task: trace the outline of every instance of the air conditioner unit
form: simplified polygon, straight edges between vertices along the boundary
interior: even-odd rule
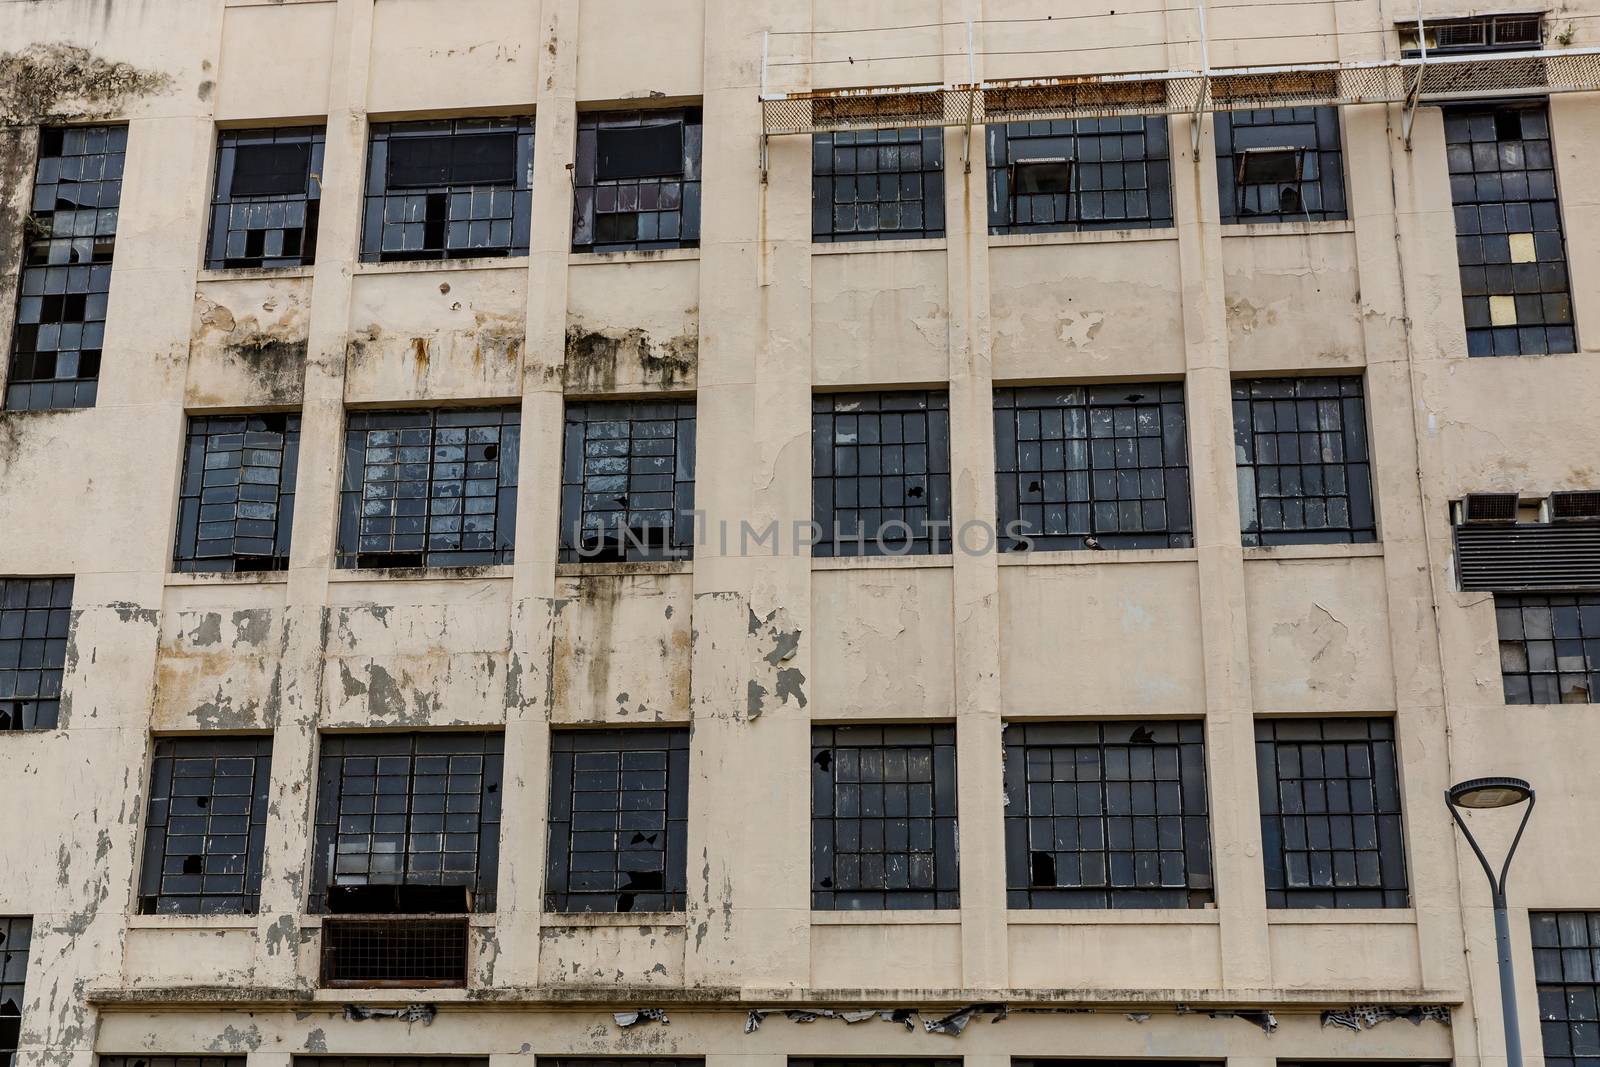
[[[1517,520],[1519,507],[1519,493],[1469,493],[1455,507],[1455,521],[1457,525],[1469,526],[1514,524]]]
[[[1547,501],[1547,519],[1552,522],[1585,522],[1600,521],[1600,491],[1564,491],[1551,493]]]

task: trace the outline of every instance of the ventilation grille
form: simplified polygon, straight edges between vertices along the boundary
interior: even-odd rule
[[[382,918],[353,919],[328,917],[323,920],[321,966],[323,986],[339,987],[446,987],[466,985],[468,933],[468,921],[465,916],[394,919]]]
[[[1517,493],[1472,493],[1463,498],[1461,521],[1466,525],[1514,523],[1518,517],[1519,497]]]
[[[1459,526],[1455,531],[1456,558],[1461,590],[1491,591],[1568,591],[1600,589],[1600,522],[1569,522],[1557,525]]]
[[[1590,491],[1553,492],[1549,498],[1549,511],[1551,519],[1557,521],[1600,521],[1600,492]]]

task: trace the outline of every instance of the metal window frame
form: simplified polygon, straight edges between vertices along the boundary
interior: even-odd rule
[[[1593,1059],[1577,1053],[1574,1047],[1580,1026],[1592,1032],[1595,1015],[1584,1016],[1583,1009],[1573,1010],[1584,1001],[1593,1006],[1600,997],[1600,981],[1593,962],[1600,953],[1600,910],[1557,909],[1553,910],[1529,910],[1528,917],[1544,1057],[1547,1067],[1582,1067]]]
[[[687,887],[687,840],[690,727],[684,726],[607,729],[557,729],[551,733],[551,774],[545,910],[561,913],[683,912]],[[609,772],[586,764],[601,763],[609,755],[617,756],[617,784],[614,788],[601,781]],[[660,788],[627,787],[628,773],[661,776]],[[631,884],[624,879],[658,870],[662,879],[659,888]],[[597,869],[598,857],[612,856],[611,869]],[[612,807],[593,799],[603,793],[612,793]],[[581,831],[575,827],[585,814],[595,820]],[[610,827],[599,829],[601,815],[610,815]],[[600,847],[605,836],[612,838],[609,847]],[[659,842],[640,840],[659,834]]]
[[[573,174],[573,251],[598,253],[699,247],[703,118],[701,107],[585,112],[578,114],[577,144]],[[682,170],[675,176],[645,176],[636,178],[600,180],[597,175],[598,133],[601,128],[639,128],[643,126],[677,124],[682,125]],[[632,198],[635,215],[675,216],[673,237],[660,237],[658,219],[655,237],[636,236],[631,240],[601,240],[598,231],[600,203],[610,193],[619,205]],[[676,207],[642,207],[647,187],[657,187],[656,197],[662,193],[661,186],[679,185]],[[630,213],[619,209],[616,214]]]
[[[217,416],[190,416],[187,421],[183,467],[180,481],[173,569],[178,572],[282,571],[288,568],[296,486],[301,418],[297,411]],[[245,462],[250,451],[272,451],[271,435],[277,437],[278,481],[271,505],[271,520],[245,512],[260,509],[266,500],[244,500],[246,484],[264,486],[263,481],[245,482],[243,470],[261,470],[271,465]],[[235,550],[227,553],[202,555],[203,540],[199,535],[203,525],[231,522],[235,531],[225,542]],[[246,541],[271,541],[270,552],[239,552],[239,523],[271,523],[271,532],[258,531],[255,536],[244,536]],[[242,472],[230,502],[216,490],[228,488],[225,484],[205,485],[207,479],[226,481],[225,471],[233,469]],[[240,465],[211,466],[213,456],[238,452]],[[214,438],[239,437],[238,448],[210,448]],[[216,509],[231,507],[233,518],[219,518]]]
[[[632,562],[693,559],[695,543],[694,508],[697,420],[695,400],[669,398],[568,401],[565,411],[558,562]],[[639,489],[635,479],[669,479],[671,488]],[[671,437],[641,432],[642,428],[654,423],[672,424]],[[661,494],[671,495],[671,509],[661,507]],[[607,428],[626,423],[626,437]],[[625,451],[618,453],[608,442],[626,442]],[[670,510],[671,525],[655,521]],[[670,440],[672,446],[664,451],[655,442]],[[659,461],[670,457],[670,471]]]
[[[66,651],[72,624],[72,602],[75,580],[70,576],[23,576],[0,577],[0,710],[6,718],[0,724],[0,733],[56,729],[59,724],[59,708],[65,677]]]
[[[271,771],[271,735],[207,737],[159,737],[154,739],[137,910],[142,914],[254,914],[258,910]],[[242,779],[241,763],[250,765],[248,791],[218,792],[219,780]],[[236,878],[240,881],[236,892],[211,887],[212,878]],[[209,774],[192,774],[204,763],[210,763]],[[200,871],[190,871],[186,863],[199,859]],[[225,804],[243,811],[218,812]],[[192,889],[186,882],[191,878],[198,880]],[[189,833],[174,833],[175,828],[189,829]]]
[[[1494,602],[1504,702],[1508,705],[1600,704],[1600,593],[1544,594],[1496,594]]]
[[[812,193],[812,243],[921,239],[936,239],[945,237],[943,130],[935,125],[921,128],[888,126],[878,129],[858,129],[816,134],[813,138]],[[896,153],[896,169],[838,169],[839,151],[874,150],[881,162],[883,149],[899,149],[914,144],[919,160],[915,167],[902,165],[903,153]],[[838,208],[843,205],[895,205],[896,223],[892,229],[881,228],[876,222],[869,228],[839,229]],[[841,181],[849,181],[858,191],[860,179],[869,178],[880,193],[884,176],[895,176],[896,196],[893,200],[877,195],[870,199],[839,200]],[[917,203],[920,225],[900,227],[900,204]],[[908,177],[915,176],[920,195],[902,200],[898,194]],[[852,209],[852,218],[859,225],[862,215]],[[827,226],[821,225],[825,207]]]
[[[23,1007],[26,1002],[26,980],[32,940],[32,916],[0,916],[0,1019],[13,1020],[9,1022],[0,1022],[0,1067],[8,1067],[20,1043],[19,1036]],[[236,1067],[243,1067],[242,1059]]]
[[[323,126],[291,126],[217,131],[216,168],[211,203],[206,265],[210,269],[242,269],[305,266],[314,264],[326,133]],[[271,194],[236,196],[231,191],[234,158],[239,147],[260,143],[304,143],[308,145],[307,175],[303,189],[297,194]],[[236,248],[235,234],[247,235],[251,233],[278,234],[278,255],[267,254],[273,238],[263,236],[261,254],[249,255],[249,236],[242,237],[246,247]],[[296,254],[282,254],[286,232],[297,229],[302,233]],[[292,225],[295,205],[299,205],[300,226]]]
[[[1341,220],[1349,218],[1341,115],[1339,108],[1325,105],[1287,108],[1219,110],[1214,115],[1214,137],[1219,180],[1220,222],[1226,225]],[[1289,182],[1246,182],[1245,173],[1250,157],[1293,151],[1297,178]],[[1238,141],[1240,131],[1272,131],[1277,140],[1266,145],[1239,147]],[[1264,211],[1259,205],[1263,190],[1278,190],[1278,207]],[[1292,186],[1299,206],[1292,211],[1282,208],[1281,191]],[[1291,130],[1310,128],[1309,136],[1291,135]]]
[[[990,235],[1025,233],[1170,228],[1173,224],[1170,147],[1165,116],[1107,116],[1095,118],[1040,120],[1030,122],[992,123],[985,128],[990,204],[988,224]],[[1015,168],[1029,157],[1011,158],[1019,143],[1071,140],[1071,152],[1064,158],[1072,164],[1071,190],[1063,199],[1058,193],[1052,200],[1061,202],[1060,212],[1046,220],[1018,217],[1019,204]],[[1121,211],[1106,211],[1106,197],[1121,197]],[[1084,197],[1100,197],[1096,210],[1083,210]],[[1120,174],[1121,181],[1108,186],[1107,178]],[[1130,139],[1139,151],[1130,153]],[[1130,174],[1142,177],[1129,182]]]

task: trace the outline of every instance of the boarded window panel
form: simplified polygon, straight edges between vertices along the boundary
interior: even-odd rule
[[[30,917],[0,917],[0,1067],[9,1067],[19,1044],[22,1010],[25,1001],[26,979],[31,944],[32,922]],[[244,1067],[242,1057],[236,1067]]]
[[[573,250],[588,252],[610,252],[692,247],[698,246],[700,218],[700,161],[702,134],[701,111],[697,108],[580,114],[574,170]]]
[[[818,134],[813,136],[813,241],[824,242],[944,237],[943,129],[935,127],[912,129],[890,129]]]
[[[819,557],[941,554],[951,551],[949,427],[948,393],[933,391],[819,394],[812,399],[813,516],[818,532],[811,553]]]
[[[491,134],[459,134],[425,137],[396,137],[389,146],[389,188],[417,188],[488,183],[509,183],[514,180],[516,147],[515,135],[511,133]]]
[[[1345,197],[1338,108],[1329,106],[1216,112],[1214,123],[1220,199],[1220,218],[1223,223],[1336,220],[1348,217]]]
[[[56,728],[58,721],[70,624],[74,579],[70,577],[0,578],[0,732]]]
[[[989,189],[989,227],[991,234],[1156,228],[1172,226],[1171,185],[1167,120],[1163,117],[1120,117],[993,124],[986,128]],[[1035,162],[1058,159],[1060,163]]]
[[[562,485],[560,561],[567,562],[623,562],[692,559],[694,543],[695,405],[690,401],[661,400],[569,403],[566,409]]]

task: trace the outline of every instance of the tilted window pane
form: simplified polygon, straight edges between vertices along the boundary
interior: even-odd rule
[[[127,128],[122,126],[42,127],[31,204],[23,223],[25,248],[4,408],[14,410],[91,407],[95,404],[119,211]]]
[[[989,232],[995,234],[1123,229],[1164,228],[1173,225],[1167,119],[1163,117],[1118,117],[1056,120],[991,125],[986,128],[989,188]]]
[[[210,238],[206,266],[213,269],[299,266],[313,264],[319,213],[325,134],[321,127],[286,127],[248,130],[222,130],[218,135],[216,183],[211,206]]]
[[[325,735],[321,745],[311,912],[326,911],[328,888],[335,886],[463,886],[471,891],[474,912],[494,911],[503,767],[503,737],[497,733],[426,732],[405,734]]]
[[[190,418],[180,490],[174,569],[181,572],[285,570],[288,566],[301,418],[297,413],[263,413],[259,414]]]
[[[74,579],[70,577],[0,578],[0,732],[55,728],[57,724],[71,620]]]
[[[1032,548],[1046,550],[1191,547],[1193,542],[1183,389],[1179,383],[1131,383],[1119,385],[998,389],[994,392],[999,540],[1002,549]]]
[[[1356,908],[1405,907],[1409,904],[1393,719],[1382,718],[1293,718],[1256,720],[1257,763],[1268,908]]]
[[[1348,217],[1343,179],[1339,108],[1326,106],[1216,112],[1214,124],[1220,203],[1220,221],[1226,223],[1338,220]]]
[[[615,730],[562,730],[553,732],[546,910],[561,912],[681,911],[685,904],[689,728],[640,728]]]
[[[340,567],[478,566],[513,562],[521,413],[517,408],[451,409],[351,412],[347,418],[344,474],[337,562]]]
[[[943,909],[959,907],[955,727],[946,725],[813,726],[812,735],[812,908],[819,910]]]
[[[1107,722],[1011,722],[1004,728],[1005,817],[1008,905],[1013,908],[1202,907],[1213,899],[1202,722],[1139,721]]]
[[[588,252],[697,247],[699,242],[700,200],[701,111],[697,108],[579,114],[574,173],[573,250]]]
[[[811,554],[818,557],[939,554],[952,551],[948,393],[927,391],[822,394],[814,395],[812,411],[812,460],[813,518],[818,530]]]
[[[1600,702],[1600,611],[1600,593],[1560,596],[1495,595],[1495,605],[1504,696],[1506,704],[1579,704]]]
[[[1529,921],[1544,1059],[1548,1067],[1592,1067],[1600,1051],[1600,1009],[1600,911],[1531,911]]]
[[[1374,542],[1376,535],[1362,380],[1358,376],[1235,380],[1232,387],[1234,432],[1243,543],[1249,545]]]
[[[694,540],[695,404],[691,401],[655,400],[643,401],[573,402],[566,406],[559,559],[564,562],[614,562],[652,560],[685,560],[693,557]]]
[[[529,246],[533,125],[530,119],[463,118],[414,122],[374,124],[371,129],[361,250],[363,262],[527,255]]]
[[[25,1002],[25,986],[31,942],[32,922],[31,917],[0,917],[0,1067],[9,1067],[20,1042],[22,1008]],[[236,1067],[243,1067],[242,1057]]]
[[[255,913],[258,907],[270,776],[270,737],[157,738],[154,748],[139,901],[140,913]]]
[[[813,241],[826,242],[944,237],[943,129],[936,127],[872,130],[813,135]]]
[[[1541,102],[1457,106],[1445,110],[1445,135],[1469,356],[1563,353],[1576,351],[1573,313],[1547,106]]]

